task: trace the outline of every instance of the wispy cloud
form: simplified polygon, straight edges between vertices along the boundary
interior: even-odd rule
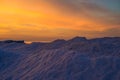
[[[116,36],[120,36],[119,31],[120,33],[120,12],[118,8],[119,0],[72,0],[14,0],[8,1],[10,0],[3,0],[1,1],[0,2],[0,18],[1,16],[0,25],[0,36],[4,36],[5,39],[6,38],[10,38],[10,37],[19,39],[18,38],[18,36],[22,36],[21,38],[25,39],[36,40],[41,40],[41,38],[44,38],[46,41],[47,39],[49,40],[57,38],[69,38],[75,36],[85,36],[91,38],[89,37]],[[0,39],[3,38],[3,37],[0,37]],[[32,36],[31,37],[31,38],[28,37]]]

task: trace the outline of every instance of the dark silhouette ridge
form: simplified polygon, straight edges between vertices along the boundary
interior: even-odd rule
[[[66,42],[71,41],[69,42],[74,42],[87,41],[95,41],[108,40],[120,40],[120,37],[110,37],[96,38],[88,39],[85,37],[81,37],[77,36],[73,38],[68,40],[60,39],[55,40],[51,42],[31,42],[36,44],[37,43],[43,44],[48,43],[59,43]],[[5,41],[0,41],[0,43],[15,43],[13,42],[18,43],[25,43],[25,41],[23,40],[3,40]]]
[[[19,41],[11,40],[7,40],[3,41],[0,41],[2,43],[24,43],[24,40],[17,40]]]
[[[59,43],[66,42],[66,40],[62,39],[58,39],[56,40],[55,40],[51,43]]]
[[[82,37],[76,36],[78,37],[75,37],[69,40],[70,41],[86,41],[87,40],[86,37]]]

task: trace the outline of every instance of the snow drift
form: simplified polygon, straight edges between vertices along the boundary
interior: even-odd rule
[[[103,38],[89,39],[89,40],[83,37],[75,37],[75,38],[65,41],[67,40],[56,40],[50,43],[39,43],[25,44],[24,41],[1,41],[0,44],[0,80],[120,80],[120,38],[118,37],[107,37]]]

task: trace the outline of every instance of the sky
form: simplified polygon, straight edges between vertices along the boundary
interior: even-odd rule
[[[6,40],[10,39],[15,40],[36,41],[51,41],[59,38],[60,39],[69,39],[76,36],[83,36],[88,38],[105,37],[120,37],[120,0],[0,0],[0,40]]]

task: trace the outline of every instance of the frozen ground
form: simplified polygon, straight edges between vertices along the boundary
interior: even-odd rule
[[[0,80],[120,80],[120,38],[118,37],[111,38],[109,37],[102,38],[92,39],[89,40],[83,37],[76,37],[67,41],[63,40],[56,40],[50,43],[38,43],[26,44],[22,41],[1,41],[0,44]]]

